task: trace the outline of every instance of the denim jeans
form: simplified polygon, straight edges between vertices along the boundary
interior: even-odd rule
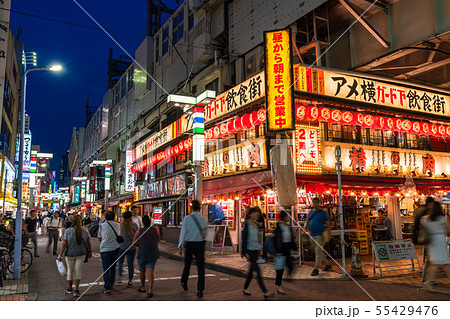
[[[123,249],[119,251],[118,269],[118,273],[119,277],[122,277],[123,273],[123,266],[125,258],[126,256],[127,258],[128,272],[128,279],[131,280],[133,279],[134,271],[134,261],[136,254],[136,249],[132,249],[134,250],[128,250],[125,254]]]
[[[104,274],[103,273],[104,285],[104,289],[107,290],[111,290],[113,286],[115,279],[115,273],[116,263],[118,255],[118,250],[114,250],[114,251],[105,252],[101,252],[102,265]]]

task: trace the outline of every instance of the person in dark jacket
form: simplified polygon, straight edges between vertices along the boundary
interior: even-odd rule
[[[257,262],[259,255],[260,251],[262,248],[259,238],[259,230],[257,222],[257,219],[259,215],[259,211],[255,207],[251,207],[247,213],[247,220],[244,225],[244,229],[242,235],[242,249],[241,256],[244,257],[245,256],[250,262],[250,266],[248,271],[246,280],[244,285],[243,294],[248,296],[252,294],[247,290],[252,279],[253,275],[253,271],[255,271],[257,275],[257,280],[260,287],[264,294],[265,299],[270,296],[270,295],[265,286],[262,278],[259,266]]]
[[[297,251],[297,245],[295,244],[291,229],[289,225],[289,221],[290,217],[285,211],[281,211],[280,216],[281,220],[277,224],[275,231],[275,241],[276,249],[277,253],[276,258],[285,258],[285,265],[288,269],[288,273],[291,274],[293,270],[292,260],[290,255],[292,250]],[[282,287],[282,279],[284,272],[284,267],[280,269],[276,269],[276,279],[277,293],[282,295],[286,294]]]
[[[418,242],[418,238],[421,226],[421,219],[428,214],[429,210],[432,210],[434,203],[434,197],[427,197],[424,205],[422,205],[415,210],[414,211],[414,225],[413,234],[412,238],[415,245],[419,244]],[[427,278],[427,272],[429,265],[429,260],[427,255],[428,251],[426,245],[423,252],[423,265],[422,282],[425,283]]]
[[[141,285],[138,291],[145,293],[145,284],[146,276],[148,279],[148,289],[147,298],[153,298],[154,270],[157,260],[159,257],[159,251],[158,244],[160,240],[160,234],[158,229],[152,226],[149,216],[145,215],[142,220],[144,227],[137,230],[133,242],[139,241],[138,242],[139,251],[138,249],[137,260],[139,269]]]

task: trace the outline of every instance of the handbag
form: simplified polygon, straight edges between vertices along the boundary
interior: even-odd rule
[[[119,235],[118,236],[115,230],[109,222],[107,220],[107,223],[112,229],[116,236],[116,239],[119,244],[124,242],[124,237]]]
[[[89,254],[90,256],[91,251],[87,246],[83,238],[81,238],[82,241],[86,249],[86,255],[84,261],[84,263],[87,263],[89,259]]]

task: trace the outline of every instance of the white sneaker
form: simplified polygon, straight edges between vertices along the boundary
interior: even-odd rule
[[[121,280],[117,281],[114,283],[117,285],[121,285],[125,282]]]
[[[257,261],[258,264],[264,264],[266,262],[265,259],[261,258],[260,257]]]

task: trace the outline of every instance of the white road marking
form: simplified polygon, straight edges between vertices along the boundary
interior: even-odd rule
[[[169,277],[155,278],[155,281],[174,280],[181,280],[181,276],[177,277]],[[78,285],[81,287],[86,287],[94,285],[104,285],[104,282],[94,282],[90,283],[85,283]],[[214,277],[217,275],[211,274],[205,274],[205,277]],[[193,275],[188,277],[191,279],[192,278],[198,278],[198,275]],[[138,283],[140,282],[139,278],[132,281]]]

